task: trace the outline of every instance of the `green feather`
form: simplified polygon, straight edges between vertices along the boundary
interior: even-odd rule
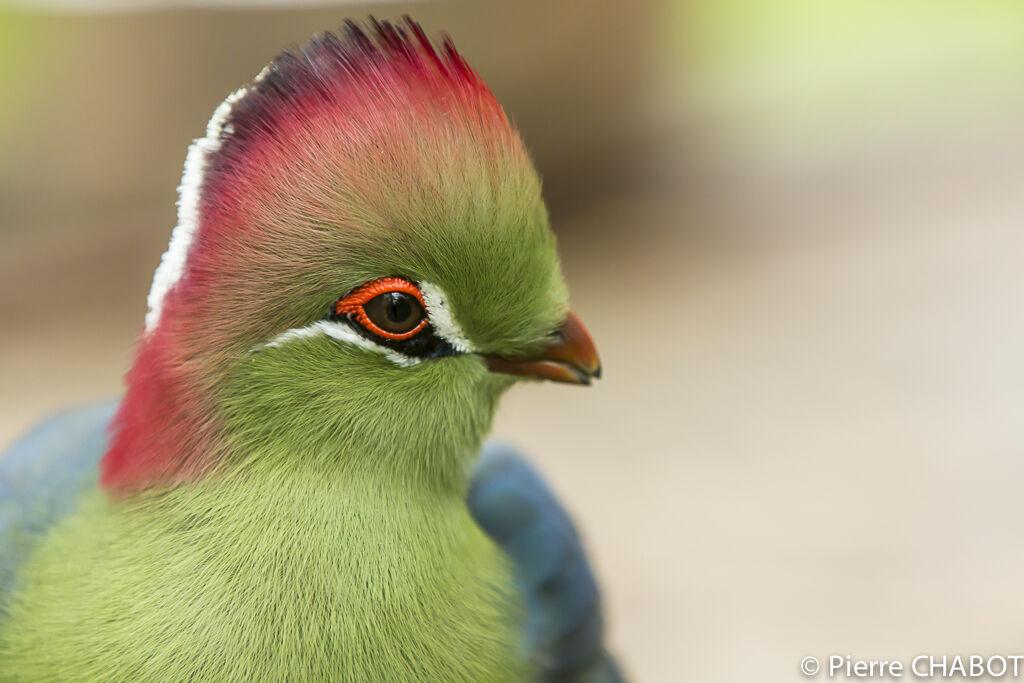
[[[346,486],[311,469],[268,476],[239,476],[129,502],[109,503],[103,495],[91,494],[78,514],[64,522],[39,551],[28,568],[0,654],[4,680],[131,680],[164,681],[202,680],[499,681],[522,680],[527,674],[513,615],[520,614],[506,560],[471,520],[462,499],[435,492],[381,486],[373,480]]]
[[[70,678],[169,680],[276,680],[292,677],[354,680],[523,680],[528,674],[520,606],[507,560],[470,518],[464,502],[467,469],[489,427],[499,397],[512,379],[489,373],[475,356],[452,357],[404,368],[371,351],[316,337],[251,353],[232,373],[223,409],[230,427],[232,461],[202,482],[111,502],[97,493],[55,531],[26,568],[0,649],[4,669],[30,681]]]

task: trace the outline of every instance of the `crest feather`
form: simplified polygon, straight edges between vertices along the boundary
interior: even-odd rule
[[[472,99],[482,98],[495,111],[501,111],[490,91],[457,50],[449,37],[445,34],[439,48],[435,47],[418,23],[406,16],[400,25],[370,17],[368,31],[353,21],[347,19],[339,35],[331,32],[321,33],[297,50],[283,52],[263,70],[233,103],[219,131],[223,143],[229,138],[242,142],[248,138],[272,133],[281,116],[285,116],[297,105],[340,103],[353,95],[391,89],[416,90],[425,96],[443,91]]]
[[[238,165],[250,157],[251,145],[278,137],[283,129],[324,107],[342,109],[337,119],[344,120],[355,110],[373,109],[372,117],[398,116],[403,105],[438,106],[438,102],[502,136],[511,133],[511,126],[490,90],[445,35],[437,49],[417,22],[405,15],[402,25],[370,18],[368,30],[347,19],[339,33],[324,32],[296,51],[284,51],[262,70],[251,83],[232,93],[216,110],[207,127],[205,137],[196,140],[190,148],[179,190],[178,222],[169,245],[156,272],[149,296],[145,327],[148,334],[158,326],[167,294],[184,276],[188,254],[195,239],[210,189],[218,177],[232,179]]]

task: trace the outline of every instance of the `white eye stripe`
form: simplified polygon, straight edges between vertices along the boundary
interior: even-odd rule
[[[404,354],[377,343],[361,334],[344,322],[328,321],[321,320],[301,328],[292,328],[283,332],[270,341],[257,348],[275,348],[291,342],[323,335],[379,353],[395,364],[404,367],[410,367],[420,363],[422,359]],[[472,346],[455,320],[447,306],[447,300],[442,290],[438,287],[429,283],[421,283],[420,287],[427,309],[428,316],[436,334],[445,340],[459,353],[468,353],[472,351]]]
[[[439,287],[427,282],[423,282],[419,285],[431,324],[439,336],[449,342],[459,353],[469,353],[475,350],[449,309],[446,296]]]
[[[321,336],[327,336],[342,342],[350,343],[365,349],[379,353],[395,364],[404,367],[410,367],[419,363],[420,359],[406,355],[375,343],[369,339],[361,335],[344,322],[326,321],[319,321],[306,327],[289,329],[279,335],[259,348],[275,348],[294,341]]]

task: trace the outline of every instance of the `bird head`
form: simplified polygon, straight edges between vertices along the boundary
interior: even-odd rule
[[[233,460],[253,465],[343,467],[362,472],[399,472],[416,480],[458,482],[490,424],[499,397],[516,379],[539,378],[586,385],[600,373],[596,350],[581,322],[572,314],[537,175],[520,138],[491,93],[448,40],[435,48],[416,23],[373,23],[368,32],[349,22],[341,35],[323,34],[295,53],[284,53],[221,105],[188,154],[180,192],[178,224],[153,281],[144,331],[104,468],[104,482],[119,488],[149,481],[186,478]]]

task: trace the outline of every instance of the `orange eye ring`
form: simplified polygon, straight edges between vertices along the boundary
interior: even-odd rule
[[[335,303],[335,314],[340,315],[352,315],[364,328],[377,335],[387,339],[399,341],[411,338],[421,331],[429,322],[426,312],[426,306],[421,291],[413,282],[399,277],[384,277],[361,285]],[[413,296],[419,303],[424,313],[423,318],[410,330],[400,333],[384,330],[370,318],[365,309],[366,304],[381,295],[390,292],[400,292]]]

